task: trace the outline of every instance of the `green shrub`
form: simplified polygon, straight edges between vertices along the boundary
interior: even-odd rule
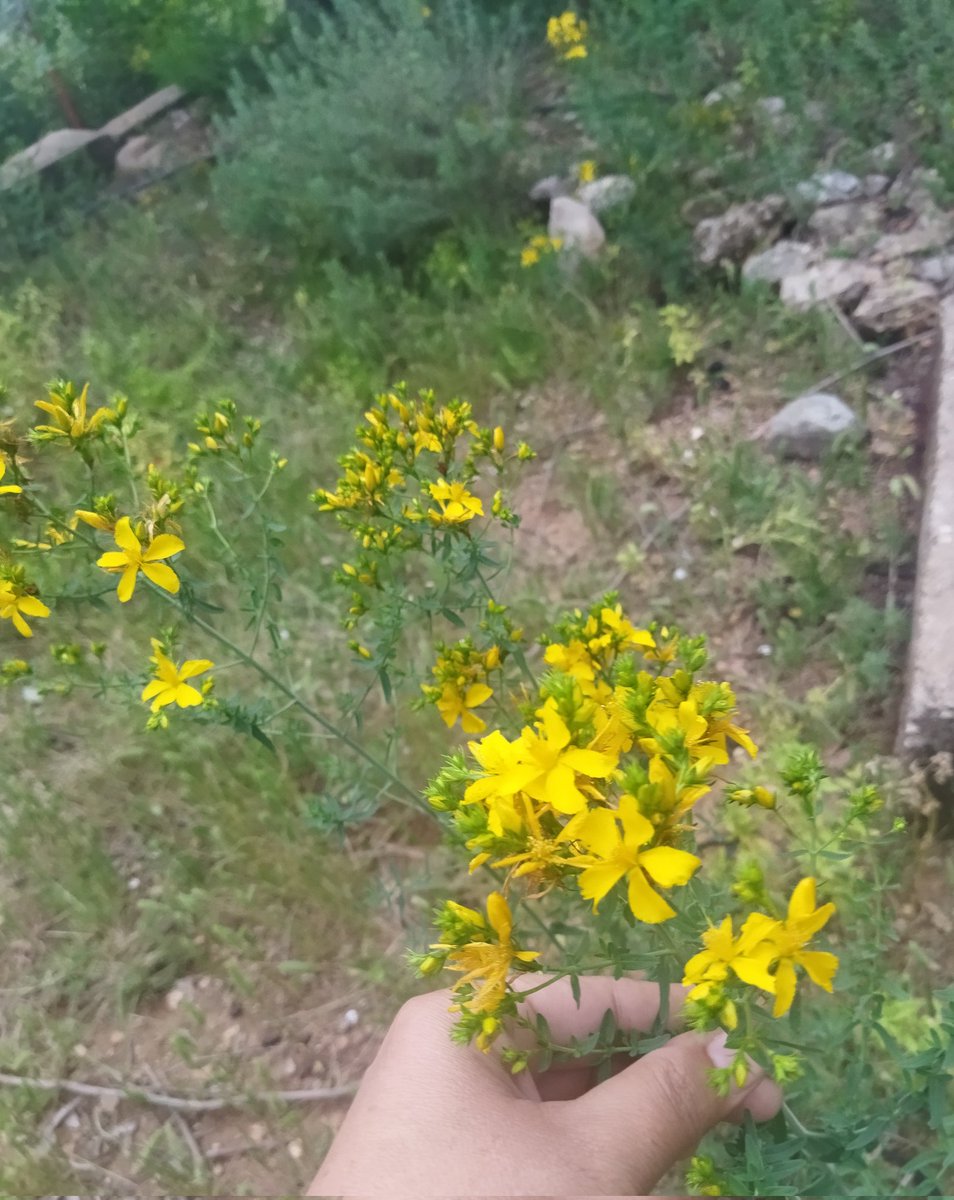
[[[520,144],[519,109],[520,47],[516,20],[482,16],[471,2],[443,5],[430,16],[401,0],[384,0],[378,5],[344,3],[310,36],[298,31],[292,47],[261,62],[270,92],[264,97],[242,82],[230,92],[235,114],[220,126],[220,163],[214,175],[214,188],[226,225],[277,250],[309,257],[327,255],[361,259],[407,256],[444,228],[500,218],[516,191],[515,162]]]
[[[954,8],[945,0],[807,0],[795,5],[779,0],[600,0],[590,7],[587,59],[561,65],[569,85],[569,103],[597,144],[601,164],[632,173],[641,187],[633,208],[639,219],[631,234],[659,271],[672,274],[685,269],[689,224],[681,209],[690,200],[689,216],[702,216],[735,200],[787,188],[816,169],[825,154],[835,166],[864,170],[864,152],[887,139],[939,169],[949,185],[954,184],[954,102],[947,78],[954,49]],[[782,97],[787,112],[773,118],[758,102],[766,97]]]

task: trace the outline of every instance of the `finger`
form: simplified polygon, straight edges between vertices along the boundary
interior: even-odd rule
[[[779,1110],[782,1098],[779,1088],[753,1063],[744,1088],[733,1087],[728,1096],[720,1096],[707,1079],[711,1068],[730,1066],[735,1053],[725,1048],[725,1035],[720,1032],[713,1035],[682,1034],[568,1105],[567,1118],[577,1127],[599,1130],[605,1153],[613,1157],[626,1186],[638,1192],[648,1192],[672,1165],[691,1151],[706,1132],[723,1120],[738,1120],[746,1110],[757,1120],[767,1120]]]
[[[600,976],[579,977],[579,1002],[575,999],[570,979],[563,978],[528,996],[519,1006],[520,1015],[533,1022],[540,1015],[546,1020],[553,1042],[566,1046],[573,1039],[583,1039],[599,1029],[608,1011],[613,1014],[617,1028],[623,1031],[649,1032],[654,1026],[660,1009],[660,989],[658,984],[624,977],[619,979]],[[683,1027],[679,1014],[688,989],[673,984],[669,990],[669,1006],[666,1029],[677,1029]],[[527,975],[515,981],[514,988],[519,991],[538,986],[541,976]]]

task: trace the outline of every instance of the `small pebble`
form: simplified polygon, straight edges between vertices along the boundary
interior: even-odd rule
[[[695,424],[690,431],[690,437],[692,441],[699,441],[704,436],[705,432],[704,427]]]
[[[132,891],[138,890],[141,886],[141,881],[139,877],[134,876],[127,881],[127,888]]]
[[[352,1028],[357,1025],[360,1019],[360,1014],[356,1008],[350,1008],[342,1015],[341,1022],[341,1027],[346,1030]]]
[[[765,657],[771,656],[773,652],[773,648],[771,644],[767,643],[762,643],[757,648],[758,655]]]
[[[25,685],[21,690],[21,696],[24,702],[28,704],[35,705],[42,703],[42,695],[39,689],[32,685]]]
[[[688,577],[688,571],[683,567],[676,567],[672,573],[672,578],[678,582],[684,582]]]
[[[294,1139],[288,1144],[287,1148],[289,1156],[294,1160],[297,1161],[301,1159],[303,1155],[303,1142],[299,1139]]]

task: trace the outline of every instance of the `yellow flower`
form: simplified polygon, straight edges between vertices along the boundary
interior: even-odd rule
[[[546,647],[544,658],[547,663],[564,673],[572,676],[580,682],[593,682],[597,666],[584,643],[578,640],[572,640],[568,644],[552,643]]]
[[[527,246],[522,249],[521,254],[521,266],[525,268],[537,264],[540,260],[541,255],[538,249],[532,246]]]
[[[712,989],[727,978],[730,968],[743,982],[770,992],[774,989],[774,980],[768,970],[773,960],[773,946],[766,940],[780,924],[760,913],[756,913],[747,918],[737,939],[734,935],[732,917],[727,915],[719,926],[710,928],[702,936],[704,949],[685,964],[683,984],[692,987],[687,999],[704,999]]]
[[[779,960],[774,977],[775,1002],[772,1015],[780,1017],[789,1011],[796,991],[796,966],[801,966],[813,982],[827,991],[832,991],[832,981],[839,964],[837,956],[828,952],[804,950],[811,939],[827,922],[835,911],[835,905],[830,902],[816,909],[816,887],[814,878],[806,877],[796,886],[790,899],[786,919],[771,932],[774,955]]]
[[[18,591],[8,582],[0,581],[0,619],[9,619],[20,634],[24,637],[32,637],[32,631],[23,616],[45,618],[50,615],[50,609],[35,596]]]
[[[506,994],[507,979],[515,963],[530,963],[540,956],[537,952],[517,950],[512,941],[512,914],[505,898],[497,891],[487,898],[487,939],[473,942],[452,950],[447,959],[448,969],[464,973],[454,986],[455,991],[478,980],[482,980],[473,997],[462,1005],[471,1012],[492,1014],[498,1009]],[[437,945],[434,949],[444,949],[444,945]]]
[[[547,24],[547,40],[556,51],[563,51],[562,58],[569,59],[586,57],[586,49],[583,43],[587,33],[587,22],[578,19],[576,13],[568,9],[560,17],[551,17]]]
[[[187,660],[179,667],[162,652],[157,642],[153,640],[153,661],[156,667],[156,676],[146,686],[141,695],[142,702],[152,701],[150,710],[154,713],[173,702],[181,708],[197,706],[203,702],[203,695],[186,681],[211,669],[214,664],[209,660]]]
[[[50,415],[55,423],[35,426],[35,431],[43,436],[43,440],[65,437],[75,442],[98,433],[102,424],[116,416],[111,409],[99,408],[87,418],[87,399],[89,384],[87,383],[77,397],[72,384],[65,384],[52,390],[48,401],[35,401],[36,406]]]
[[[639,811],[635,799],[628,794],[620,798],[618,814],[606,809],[596,809],[586,814],[575,827],[575,836],[591,852],[571,860],[574,865],[584,868],[579,880],[582,896],[593,901],[595,911],[599,903],[620,880],[627,878],[629,907],[636,918],[647,923],[660,923],[676,915],[675,909],[651,886],[671,887],[685,885],[701,864],[700,860],[689,852],[665,846],[642,849],[653,838],[655,831],[652,825]]]
[[[580,183],[586,183],[594,181],[597,177],[597,166],[594,160],[586,160],[578,165],[578,178]]]
[[[443,720],[448,727],[452,727],[459,718],[464,733],[477,733],[486,729],[486,722],[476,715],[471,710],[483,704],[493,695],[493,691],[488,685],[481,683],[473,683],[463,691],[453,682],[446,682],[443,686],[441,694],[436,706]]]
[[[179,592],[180,582],[173,569],[161,561],[183,551],[185,546],[181,538],[168,534],[161,534],[151,540],[144,546],[132,528],[129,517],[122,517],[117,521],[114,534],[119,550],[105,553],[97,560],[97,565],[113,573],[121,573],[116,593],[121,602],[126,602],[132,597],[140,569],[152,583],[173,594]]]
[[[470,784],[465,793],[464,802],[468,804],[486,802],[491,818],[491,829],[495,828],[495,806],[520,792],[565,814],[577,813],[586,808],[587,800],[584,790],[593,791],[586,783],[578,784],[578,775],[589,779],[605,779],[616,769],[618,754],[570,745],[572,735],[551,701],[539,710],[538,731],[527,727],[515,741],[510,742],[497,730],[481,741],[469,743],[470,751],[483,769],[483,775]]]
[[[475,517],[484,515],[481,500],[469,492],[463,483],[448,483],[445,479],[429,485],[429,491],[432,498],[437,501],[441,511],[428,510],[427,516],[436,524],[459,524],[469,521]]]
[[[0,495],[9,494],[18,494],[22,493],[22,487],[14,484],[0,486]],[[2,457],[0,457],[0,480],[2,480],[6,472],[6,463]]]
[[[696,701],[691,697],[674,705],[663,696],[657,696],[647,709],[646,720],[654,732],[654,736],[640,738],[640,745],[650,755],[671,753],[680,744],[697,764],[699,770],[704,774],[712,765],[728,763],[728,758],[724,738],[718,735],[712,740],[707,719],[699,713]]]
[[[526,840],[525,849],[502,858],[492,864],[494,868],[513,868],[512,873],[515,878],[530,875],[545,875],[555,867],[566,867],[571,849],[566,839],[546,836],[532,802],[528,796],[521,796],[520,803],[525,826]]]

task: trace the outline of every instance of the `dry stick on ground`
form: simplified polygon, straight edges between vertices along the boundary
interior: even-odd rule
[[[203,1098],[178,1097],[155,1092],[131,1085],[122,1088],[83,1083],[79,1081],[37,1078],[0,1073],[0,1085],[32,1088],[49,1091],[63,1091],[80,1096],[104,1097],[137,1101],[181,1112],[198,1113],[245,1107],[255,1103],[304,1103],[337,1100],[353,1096],[357,1089],[357,1083],[322,1088],[253,1093],[242,1096]]]
[[[847,368],[833,373],[814,383],[801,394],[807,394],[821,390],[862,369],[871,363],[933,338],[936,332],[932,330],[908,338],[880,349],[866,356]]]

